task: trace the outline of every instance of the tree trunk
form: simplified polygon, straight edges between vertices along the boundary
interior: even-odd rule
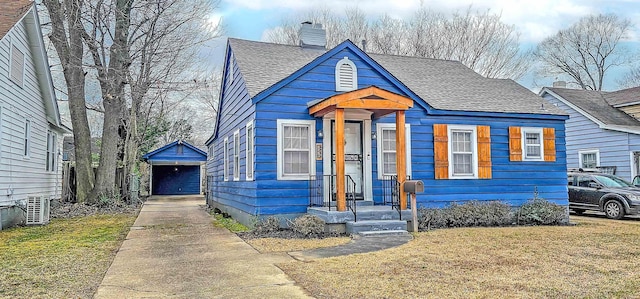
[[[64,1],[65,8],[58,0],[44,0],[43,3],[48,11],[51,21],[52,31],[50,37],[61,62],[67,90],[71,120],[74,133],[76,188],[75,201],[80,202],[88,201],[88,196],[93,186],[93,173],[91,165],[91,136],[87,118],[85,102],[85,73],[82,61],[84,50],[82,36],[84,29],[81,22],[82,0],[72,0]],[[68,26],[68,37],[65,29],[65,23],[76,24]],[[66,22],[62,17],[67,16]]]
[[[118,144],[120,140],[119,130],[126,106],[124,87],[127,82],[128,69],[130,61],[128,43],[131,7],[134,0],[116,0],[114,39],[110,50],[108,71],[99,72],[99,78],[103,95],[104,117],[100,163],[98,168],[95,187],[92,193],[92,197],[106,196],[110,197],[116,195],[116,171],[118,163]]]

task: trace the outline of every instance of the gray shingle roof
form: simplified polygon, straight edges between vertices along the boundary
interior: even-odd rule
[[[606,100],[609,104],[614,106],[627,104],[636,102],[640,102],[640,87],[635,87],[612,92],[607,92],[603,94]]]
[[[28,10],[34,3],[30,0],[0,0],[0,7],[3,9],[0,9],[0,39],[2,39],[7,33],[25,14]]]
[[[627,114],[611,106],[605,99],[604,92],[572,89],[560,88],[547,88],[551,91],[562,97],[565,100],[576,106],[585,112],[607,125],[612,125],[625,127],[633,127],[637,130],[640,126],[640,122]]]
[[[561,115],[567,114],[553,105],[544,105],[545,110],[540,109],[545,101],[540,97],[512,80],[485,78],[457,61],[442,60],[414,57],[376,54],[368,54],[376,61],[417,95],[434,108],[444,110],[485,112],[530,113]],[[326,52],[326,50],[306,49],[296,46],[258,42],[229,38],[229,43],[251,96],[255,95],[283,79]]]

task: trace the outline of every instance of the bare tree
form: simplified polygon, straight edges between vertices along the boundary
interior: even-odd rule
[[[83,202],[87,200],[93,187],[93,172],[91,164],[91,134],[88,123],[85,105],[85,78],[86,72],[83,66],[84,46],[82,38],[84,31],[82,20],[83,0],[70,0],[61,2],[57,0],[43,0],[43,4],[48,12],[50,22],[44,26],[51,26],[49,37],[58,55],[63,72],[74,134],[76,181],[76,201]]]
[[[530,53],[519,51],[519,35],[514,26],[502,23],[500,15],[487,12],[475,12],[470,8],[462,12],[456,12],[450,16],[430,10],[422,6],[407,20],[394,19],[386,14],[370,23],[359,8],[350,8],[345,11],[345,17],[340,17],[326,9],[315,9],[300,18],[286,20],[266,38],[270,41],[278,43],[297,44],[297,29],[301,21],[308,20],[322,23],[327,31],[327,46],[332,47],[346,39],[350,39],[359,46],[362,39],[367,39],[370,45],[367,52],[400,55],[409,55],[429,58],[457,60],[486,77],[518,79],[529,69]]]
[[[88,15],[89,21],[85,20],[84,25],[90,28],[83,32],[84,41],[88,48],[98,75],[103,102],[104,114],[100,160],[97,171],[95,184],[91,194],[92,199],[101,196],[112,196],[116,195],[115,174],[118,163],[118,142],[120,138],[122,120],[125,107],[125,86],[127,82],[127,74],[130,63],[130,53],[129,37],[131,21],[131,12],[134,0],[123,0],[107,1],[100,0],[93,2]]]
[[[628,88],[636,87],[640,86],[640,67],[635,67],[628,71],[618,82],[619,87],[623,89]]]
[[[586,90],[602,90],[603,82],[606,75],[611,67],[629,63],[630,59],[629,53],[620,43],[627,35],[632,25],[630,20],[622,18],[614,14],[601,14],[599,15],[591,15],[583,18],[568,28],[560,31],[555,35],[544,40],[539,44],[535,52],[536,57],[542,62],[543,66],[541,71],[553,75],[564,74],[572,78],[573,82]]]
[[[371,24],[368,38],[367,51],[375,53],[385,54],[408,55],[408,51],[405,44],[408,37],[406,36],[407,32],[406,24],[401,20],[395,19],[386,14],[380,17]]]
[[[217,31],[207,28],[209,13],[217,6],[214,0],[180,1],[100,0],[48,0],[44,2],[51,17],[52,35],[51,39],[62,62],[63,72],[73,74],[66,79],[72,120],[84,118],[87,136],[90,135],[86,119],[88,108],[103,113],[103,125],[100,161],[95,186],[91,189],[92,182],[78,194],[79,200],[94,199],[102,195],[115,195],[115,171],[118,164],[126,165],[125,174],[137,164],[139,139],[137,127],[138,118],[147,116],[140,109],[142,103],[148,100],[166,99],[170,89],[190,81],[193,76],[191,68],[196,62],[197,46],[211,38]],[[101,100],[98,104],[85,104],[86,93],[84,89],[87,72],[97,77]],[[91,172],[89,138],[77,138],[82,132],[82,122],[78,125],[72,121],[76,136],[76,158],[86,153],[89,158],[87,164]],[[95,176],[91,173],[81,175],[79,171],[79,185],[85,177],[88,181]],[[72,97],[77,98],[77,105],[73,107]],[[60,17],[69,15],[68,21]],[[71,54],[69,47],[76,51]],[[71,73],[77,69],[79,73]]]
[[[203,23],[216,6],[216,2],[208,0],[198,0],[196,1],[175,1],[141,2],[133,11],[133,28],[130,40],[131,48],[131,64],[128,75],[130,86],[130,100],[128,116],[125,126],[126,135],[123,150],[123,160],[126,174],[134,172],[140,156],[140,144],[147,139],[148,126],[155,120],[163,118],[154,118],[152,114],[153,107],[164,107],[163,103],[175,93],[186,94],[193,94],[192,81],[196,82],[203,70],[194,68],[200,60],[198,51],[204,42],[209,41],[220,33],[220,28]],[[189,96],[174,95],[183,101]],[[159,115],[165,115],[163,110]]]

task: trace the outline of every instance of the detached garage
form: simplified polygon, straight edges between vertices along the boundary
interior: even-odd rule
[[[201,168],[203,164],[207,159],[207,153],[192,145],[183,141],[179,140],[144,155],[142,159],[151,165],[150,176],[151,195],[196,195],[201,193]]]

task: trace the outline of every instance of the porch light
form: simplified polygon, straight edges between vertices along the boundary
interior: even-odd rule
[[[318,130],[317,133],[318,138],[322,138],[324,137],[323,132],[322,130]]]
[[[372,140],[376,140],[377,138],[377,136],[376,131],[372,131],[371,134],[371,138]]]

